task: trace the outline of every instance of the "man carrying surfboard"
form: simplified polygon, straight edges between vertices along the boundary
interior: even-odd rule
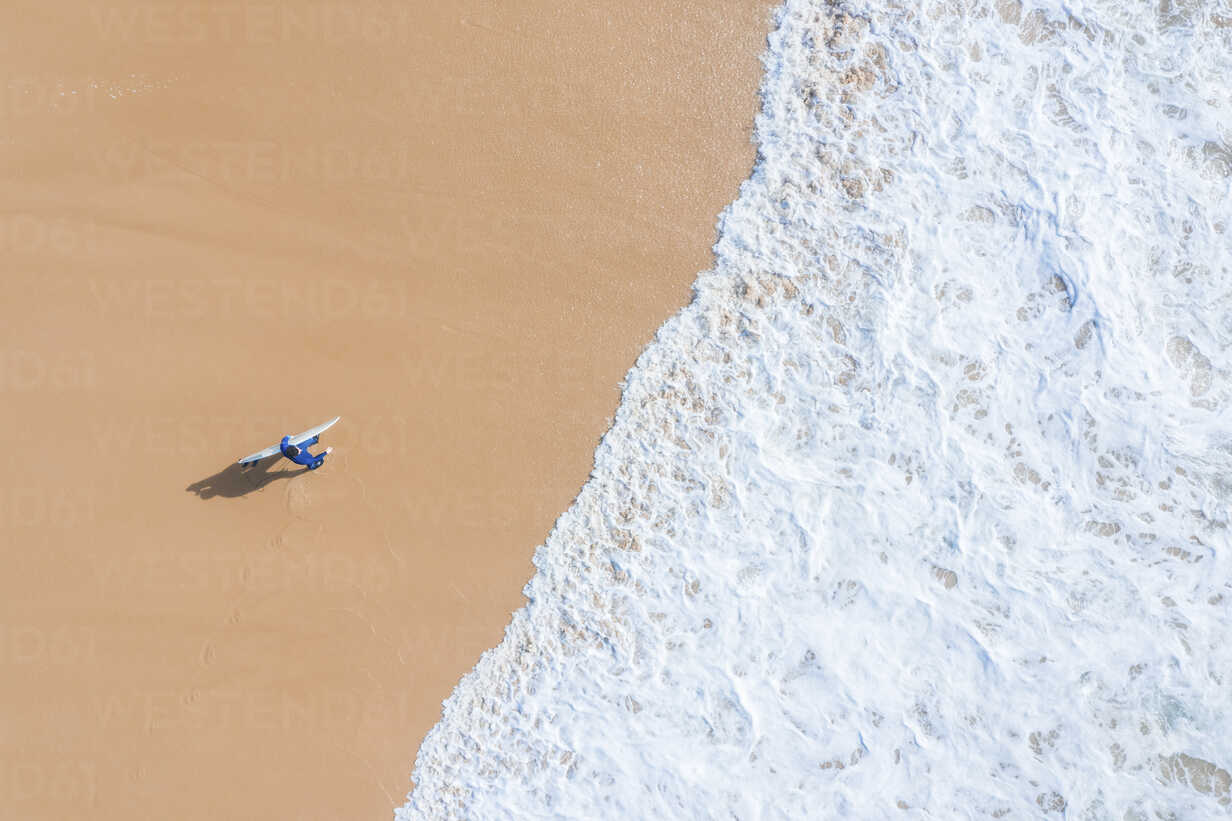
[[[298,445],[290,443],[291,435],[285,435],[279,445],[282,455],[286,458],[297,464],[305,466],[312,470],[319,468],[324,461],[325,457],[332,452],[332,447],[328,447],[321,454],[314,456],[308,449],[319,442],[319,436],[314,436],[309,440]]]
[[[266,458],[279,454],[290,460],[311,470],[319,468],[332,451],[332,447],[325,449],[322,453],[314,455],[309,451],[310,447],[318,443],[320,435],[335,424],[341,417],[336,417],[331,420],[294,436],[284,436],[279,444],[254,453],[238,461],[241,466],[248,467]]]

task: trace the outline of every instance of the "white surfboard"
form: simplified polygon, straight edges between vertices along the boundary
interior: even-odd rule
[[[340,415],[326,422],[289,438],[289,444],[298,445],[326,431],[340,420]],[[277,444],[240,459],[238,463],[242,465],[253,463],[277,454],[281,453],[281,445]]]

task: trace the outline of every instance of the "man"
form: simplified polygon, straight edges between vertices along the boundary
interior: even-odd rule
[[[323,464],[325,457],[332,452],[332,447],[327,447],[324,452],[315,456],[307,449],[319,442],[319,435],[297,445],[289,444],[290,435],[283,437],[280,443],[280,449],[283,456],[297,464],[305,466],[310,470],[315,470]]]
[[[238,464],[243,468],[248,468],[266,459],[280,454],[294,462],[312,469],[320,467],[326,456],[332,452],[332,448],[327,448],[323,453],[315,455],[308,451],[309,447],[318,443],[320,435],[337,423],[341,417],[335,417],[329,421],[296,435],[292,445],[292,437],[284,436],[279,444],[261,450],[239,460]]]

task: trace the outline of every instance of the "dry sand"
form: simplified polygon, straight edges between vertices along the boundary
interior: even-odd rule
[[[618,382],[660,323],[688,300],[691,279],[709,264],[716,216],[751,168],[750,130],[770,5],[764,0],[674,0],[629,4],[536,0],[408,4],[107,2],[70,6],[11,0],[0,13],[5,42],[0,240],[6,262],[0,329],[2,608],[0,616],[0,818],[384,819],[404,798],[418,745],[456,682],[500,636],[532,570],[530,555],[580,488],[618,398]],[[337,448],[323,470],[308,474],[283,463],[242,476],[232,460],[339,413],[344,420],[321,441]]]

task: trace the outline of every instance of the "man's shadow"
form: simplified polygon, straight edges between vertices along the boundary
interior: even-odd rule
[[[201,499],[208,499],[217,496],[232,498],[242,496],[261,489],[272,482],[281,479],[288,479],[299,475],[305,471],[285,470],[270,472],[269,468],[282,458],[281,453],[247,466],[233,463],[214,475],[197,481],[186,487],[186,491],[196,493]]]

